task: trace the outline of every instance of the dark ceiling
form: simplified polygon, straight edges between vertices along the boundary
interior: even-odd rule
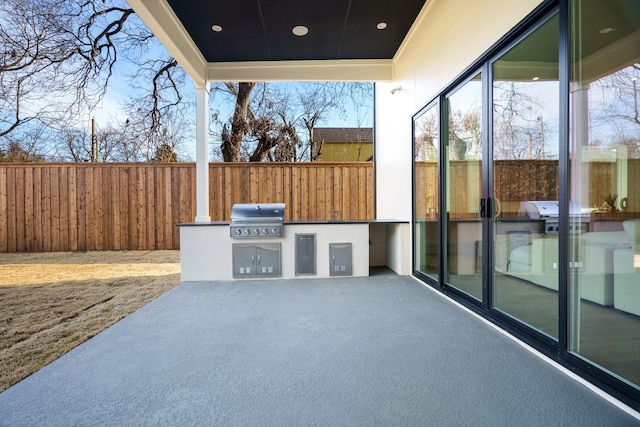
[[[362,59],[392,59],[424,4],[426,0],[167,0],[175,13],[208,62]],[[292,28],[301,25],[306,26],[309,30],[307,35],[300,37],[293,34]],[[377,25],[383,22],[388,25],[382,30],[377,29]],[[222,31],[216,32],[211,29],[215,25],[222,27]]]

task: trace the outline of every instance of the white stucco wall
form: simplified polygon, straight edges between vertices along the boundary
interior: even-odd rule
[[[539,5],[541,0],[429,0],[395,59],[394,82],[376,84],[376,197],[378,218],[411,219],[412,159],[412,116],[505,34]],[[393,95],[392,90],[399,87]]]
[[[228,225],[213,224],[183,225],[180,229],[181,281],[233,281],[232,255],[232,245],[237,243],[244,244],[281,243],[281,277],[266,277],[262,279],[297,278],[318,278],[341,277],[331,275],[331,261],[329,255],[329,244],[334,243],[352,243],[352,277],[365,277],[369,275],[369,223],[362,223],[318,223],[285,224],[284,237],[271,239],[231,239]],[[305,276],[295,276],[295,237],[296,233],[316,235],[316,274]]]

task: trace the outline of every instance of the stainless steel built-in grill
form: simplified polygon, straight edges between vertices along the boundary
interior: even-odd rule
[[[521,203],[519,212],[532,219],[541,220],[545,221],[545,230],[547,234],[557,234],[559,231],[559,203],[556,201],[527,201]],[[587,231],[589,218],[589,213],[583,213],[578,203],[570,203],[570,233],[579,233]],[[575,223],[578,218],[579,222]]]
[[[285,204],[281,203],[267,203],[265,204],[234,204],[231,211],[231,217],[230,234],[231,238],[282,238],[285,209]]]

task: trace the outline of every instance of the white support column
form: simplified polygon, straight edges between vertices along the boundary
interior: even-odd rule
[[[583,158],[584,154],[583,149],[588,146],[589,132],[588,126],[589,120],[588,109],[589,85],[574,83],[571,88],[570,94],[572,114],[571,121],[572,128],[571,139],[571,172],[570,199],[578,201],[586,205],[582,207],[588,207],[589,197],[589,189],[588,174],[581,175],[581,171],[585,166],[582,162],[590,160]],[[583,175],[587,182],[583,181]]]
[[[208,101],[209,97],[209,82],[203,86],[196,83],[196,214],[195,223],[202,223],[211,222],[211,218],[209,214],[209,143],[208,139],[209,131],[209,105]]]
[[[589,199],[589,188],[588,173],[583,174],[583,169],[591,166],[584,163],[589,161],[588,153],[583,152],[584,147],[588,146],[589,133],[588,98],[589,84],[574,83],[570,88],[571,111],[570,159],[571,163],[570,168],[570,200],[580,202],[583,207],[588,207]],[[569,287],[568,293],[569,309],[569,349],[576,352],[580,352],[581,330],[581,305],[579,280],[570,279],[568,283]],[[586,182],[582,179],[584,175]],[[570,237],[571,241],[575,237]]]

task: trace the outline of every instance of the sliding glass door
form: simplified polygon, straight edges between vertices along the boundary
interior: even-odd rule
[[[559,302],[559,190],[559,96],[558,63],[559,20],[557,15],[529,33],[492,62],[492,147],[493,197],[495,208],[492,240],[494,251],[493,297],[492,306],[501,312],[551,337],[558,338]]]
[[[457,88],[445,98],[445,116],[447,120],[443,127],[444,131],[445,180],[446,184],[445,205],[446,211],[445,238],[446,244],[445,283],[481,302],[483,293],[482,262],[483,223],[481,216],[481,200],[483,176],[482,93],[482,75],[478,73]]]
[[[640,4],[635,0],[568,0],[555,9],[552,5],[540,11],[539,21],[521,29],[438,95],[414,120],[415,141],[414,200],[416,270],[490,319],[513,329],[536,345],[640,402],[640,95]]]
[[[443,105],[442,143],[444,147],[445,208],[443,246],[445,285],[488,309],[557,341],[559,320],[559,251],[558,230],[559,208],[559,98],[558,63],[559,18],[555,14],[491,60],[485,72],[478,72],[445,95]],[[489,124],[491,133],[482,130]],[[530,207],[544,209],[534,211]]]
[[[572,267],[569,285],[570,334],[569,351],[583,359],[588,359],[616,377],[640,386],[640,49],[640,3],[628,0],[594,0],[590,1],[571,1],[571,79],[570,83],[571,119],[570,147],[571,169],[571,200],[588,211],[588,230],[570,235],[573,258],[580,261]],[[584,217],[571,216],[572,228],[576,229],[584,223]]]

